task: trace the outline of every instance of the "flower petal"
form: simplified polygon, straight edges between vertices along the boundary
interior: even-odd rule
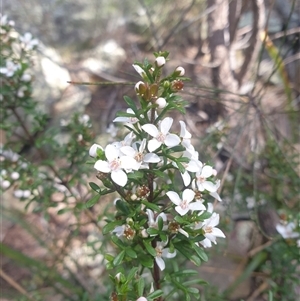
[[[180,141],[180,138],[175,134],[168,134],[165,139],[164,141],[165,145],[169,147],[173,147],[179,145]]]
[[[106,173],[109,173],[111,170],[107,161],[99,160],[94,164],[94,168],[99,171]]]
[[[174,258],[176,256],[176,252],[175,250],[172,254],[169,250],[169,248],[165,248],[167,249],[163,249],[162,252],[162,256],[168,258]]]
[[[211,175],[212,177],[213,172],[213,168],[211,166],[207,165],[206,165],[202,168],[201,175],[202,176],[206,178],[210,177]]]
[[[188,186],[190,184],[191,180],[191,178],[188,172],[186,171],[182,174],[181,175],[185,186]]]
[[[119,151],[116,147],[111,144],[108,144],[105,149],[105,155],[108,161],[111,161],[115,159],[119,156]]]
[[[151,153],[152,152],[159,148],[162,144],[161,142],[160,142],[156,139],[151,139],[148,143],[148,149]]]
[[[157,163],[161,161],[160,157],[154,153],[149,153],[145,155],[143,161],[147,163]]]
[[[142,126],[142,129],[146,132],[153,137],[157,137],[159,133],[158,129],[157,128],[157,127],[152,124],[146,124]]]
[[[175,209],[181,216],[185,215],[190,209],[188,208],[190,207],[188,207],[184,209],[180,206],[176,206]]]
[[[120,186],[123,187],[126,185],[128,178],[127,179],[127,174],[122,170],[118,170],[116,171],[112,171],[111,173],[111,177],[114,182]]]
[[[183,121],[179,121],[181,128],[180,133],[180,137],[184,138],[185,139],[190,139],[192,137],[191,133],[187,131],[185,122]]]
[[[209,181],[205,181],[202,183],[202,187],[206,190],[210,192],[216,192],[217,189],[216,186],[217,188],[216,184],[212,183],[214,182]]]
[[[156,263],[162,272],[165,268],[165,264],[164,260],[160,257],[156,256],[155,259]]]
[[[205,206],[200,202],[198,200],[197,202],[193,202],[189,204],[189,209],[192,210],[206,210]]]
[[[160,124],[160,129],[161,131],[164,135],[168,133],[171,127],[173,122],[173,118],[169,117],[167,117],[163,119]]]
[[[166,193],[169,198],[174,204],[179,206],[181,203],[181,199],[180,199],[178,194],[177,193],[173,191],[170,191]]]
[[[182,199],[188,201],[189,203],[193,200],[195,196],[195,192],[193,190],[189,189],[185,189],[183,192],[182,197]]]

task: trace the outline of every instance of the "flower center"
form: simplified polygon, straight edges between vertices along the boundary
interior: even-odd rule
[[[164,142],[164,141],[166,137],[165,136],[161,131],[156,138],[159,142]]]
[[[188,208],[188,202],[185,200],[183,200],[180,205],[180,207],[184,210]]]
[[[142,153],[140,152],[139,152],[135,155],[134,159],[138,162],[142,162],[144,157]]]
[[[162,248],[159,246],[158,246],[155,248],[157,257],[162,257]]]
[[[121,164],[119,159],[116,159],[112,160],[109,164],[109,166],[112,171],[115,171],[121,168],[120,167]]]
[[[206,227],[205,229],[205,233],[212,233],[212,227]]]
[[[206,178],[202,176],[198,176],[197,179],[198,182],[203,183],[206,179]]]

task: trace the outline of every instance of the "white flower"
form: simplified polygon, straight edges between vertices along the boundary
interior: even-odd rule
[[[20,176],[18,172],[12,172],[11,175],[11,179],[15,180],[19,179]]]
[[[176,255],[176,251],[175,251],[172,253],[169,252],[169,248],[163,248],[165,247],[167,243],[163,242],[157,242],[155,250],[156,250],[156,254],[155,259],[156,263],[162,272],[165,268],[165,263],[162,257],[170,258],[174,258]]]
[[[6,63],[6,67],[1,67],[0,69],[0,73],[4,74],[8,77],[12,77],[17,70],[20,69],[20,65],[18,64],[16,64],[9,60],[7,60]]]
[[[80,123],[85,126],[89,125],[90,119],[89,115],[85,114],[84,114],[78,118],[79,123]]]
[[[97,155],[97,149],[99,149],[103,150],[103,149],[100,145],[96,144],[93,144],[90,148],[89,152],[89,156],[92,157],[94,157],[94,159]]]
[[[293,238],[299,237],[300,233],[299,232],[295,232],[293,231],[296,227],[295,223],[291,222],[285,225],[279,224],[276,225],[276,229],[279,233],[284,239]]]
[[[137,117],[117,117],[112,121],[115,122],[121,122],[133,124],[137,123],[139,121]],[[133,114],[135,114],[133,110],[130,108],[129,107],[126,111],[127,113],[135,115]]]
[[[11,184],[10,181],[6,180],[1,181],[3,180],[0,181],[1,182],[1,186],[4,190],[5,189],[9,188]]]
[[[196,183],[200,192],[206,190],[210,192],[216,192],[217,188],[218,188],[217,185],[210,181],[205,180],[213,175],[213,168],[210,166],[206,165],[202,167],[201,171],[197,172],[196,175]]]
[[[14,191],[14,196],[17,198],[28,198],[31,194],[32,193],[28,190],[23,190],[19,189]]]
[[[130,133],[126,135],[124,139],[125,140],[123,140],[119,142],[113,142],[112,145],[118,149],[119,149],[124,146],[130,146],[132,142],[135,137],[134,133],[132,132],[128,132]]]
[[[177,135],[173,134],[170,134],[169,131],[172,125],[173,121],[173,119],[169,117],[166,117],[166,118],[162,120],[159,126],[159,130],[155,125],[151,124],[146,124],[142,126],[142,129],[154,138],[149,141],[148,144],[148,149],[150,152],[154,151],[160,147],[163,143],[167,146],[169,147],[173,147],[179,144],[180,143],[180,139]]]
[[[217,244],[216,239],[216,237],[220,237],[225,238],[225,236],[223,232],[218,228],[214,227],[217,226],[219,223],[219,214],[218,214],[214,212],[210,218],[205,220],[204,222],[200,223],[196,226],[197,229],[201,228],[204,232],[204,236],[209,240],[215,244]],[[202,242],[207,245],[209,243],[207,242]]]
[[[159,218],[163,218],[162,219],[165,224],[167,222],[167,218],[166,214],[162,212],[163,213],[158,214],[156,218],[154,220],[154,212],[150,209],[146,209],[148,217],[148,224],[149,228],[153,228],[158,229],[158,224]],[[165,226],[162,228],[166,229],[166,226]]]
[[[137,142],[134,143],[132,147],[130,146],[125,146],[120,148],[120,151],[125,155],[134,158],[139,164],[139,168],[148,168],[148,163],[157,163],[161,161],[160,157],[154,153],[150,153],[144,154],[144,152],[146,145],[146,139],[143,139],[142,143],[141,141],[139,147]]]
[[[191,160],[187,163],[182,163],[185,169],[184,173],[181,173],[182,178],[185,186],[187,186],[189,185],[191,181],[191,177],[189,173],[190,172],[197,172],[201,169],[202,165],[202,164],[198,159],[198,152],[195,151],[194,153],[188,152],[190,151],[185,151],[183,154],[183,156]],[[176,163],[173,164],[177,167]]]
[[[111,177],[114,182],[120,186],[124,187],[126,184],[128,179],[127,175],[123,169],[132,170],[138,170],[139,166],[135,159],[131,157],[127,156],[123,156],[119,157],[120,151],[114,146],[110,144],[105,147],[105,155],[108,161],[99,160],[95,163],[94,168],[104,173],[111,173]]]
[[[24,48],[27,50],[32,50],[37,44],[38,46],[38,41],[37,39],[33,39],[32,34],[28,32],[24,34],[25,35],[20,37],[20,41],[24,44]]]
[[[116,234],[116,236],[120,237],[124,235],[125,227],[125,225],[123,225],[115,227],[115,229],[111,232],[114,233]]]
[[[25,94],[24,92],[28,89],[27,88],[26,86],[22,86],[18,89],[17,94],[17,95],[19,98],[23,98]]]
[[[21,81],[28,82],[31,80],[32,76],[30,74],[26,73],[25,73],[21,76],[20,80],[21,78]]]
[[[196,201],[197,202],[191,202],[193,201],[195,196],[195,192],[193,190],[189,189],[185,189],[182,194],[182,200],[176,192],[172,191],[170,191],[166,193],[172,202],[176,205],[175,210],[182,216],[186,214],[189,210],[204,210],[206,209],[204,205],[200,202]]]
[[[158,106],[158,107],[162,109],[163,107],[164,109],[167,103],[165,98],[159,97],[155,102]]]
[[[185,73],[185,69],[183,67],[179,66],[175,69],[176,70],[174,71],[179,73],[178,76],[183,76]]]
[[[160,56],[156,58],[156,63],[158,67],[162,67],[164,64],[165,66],[166,60],[164,57]]]
[[[134,64],[131,66],[133,66],[137,73],[139,73],[139,74],[143,79],[146,75],[145,71],[138,65]]]

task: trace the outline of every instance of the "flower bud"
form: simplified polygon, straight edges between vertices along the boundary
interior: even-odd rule
[[[89,154],[90,156],[95,158],[97,155],[97,149],[101,149],[103,152],[103,148],[99,145],[97,144],[93,144],[90,149],[89,152]]]
[[[158,98],[155,102],[158,106],[160,108],[165,108],[165,107],[167,103],[165,98],[159,97],[161,98]]]
[[[147,301],[147,299],[146,298],[142,296],[143,297],[139,297],[136,301]]]
[[[156,58],[156,63],[157,67],[161,67],[165,65],[166,61],[166,59],[162,56],[160,56]]]
[[[138,65],[134,64],[132,65],[138,74],[143,78],[147,77],[146,72]]]
[[[183,67],[179,66],[175,69],[175,75],[178,76],[183,76],[185,73],[185,69]]]

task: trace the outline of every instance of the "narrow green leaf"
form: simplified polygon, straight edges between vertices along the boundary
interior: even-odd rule
[[[125,250],[123,250],[114,258],[113,263],[114,266],[117,266],[121,264],[125,256]]]
[[[145,281],[143,277],[140,277],[138,281],[137,286],[138,295],[141,296],[143,295],[145,286]]]
[[[100,194],[101,194],[101,189],[97,184],[93,182],[89,182],[89,186],[95,191]]]
[[[163,295],[163,291],[161,290],[157,290],[151,293],[147,296],[147,299],[155,299]]]
[[[93,196],[90,200],[86,202],[86,207],[89,208],[93,206],[99,201],[100,197],[99,195],[94,195],[96,196]]]
[[[115,257],[113,255],[109,254],[105,254],[104,258],[105,256],[105,258],[108,262],[112,262],[113,261]]]
[[[185,269],[187,270],[178,271],[171,274],[171,277],[185,277],[194,275],[198,274],[198,272],[194,270],[190,269]]]
[[[127,175],[129,179],[139,179],[144,178],[144,173],[141,171],[136,171],[132,172],[127,174]]]
[[[105,225],[102,230],[102,233],[105,235],[112,231],[113,230],[118,226],[122,225],[122,221],[112,221],[114,222],[110,222]]]
[[[137,108],[135,103],[130,97],[126,96],[124,96],[124,99],[128,106],[135,112],[137,111]]]
[[[131,282],[131,280],[135,277],[137,272],[138,272],[138,268],[137,267],[133,267],[128,274],[126,280],[127,283]]]
[[[129,257],[134,259],[137,258],[137,253],[130,247],[129,247],[125,249],[126,255],[130,256]]]
[[[147,240],[143,240],[143,243],[148,253],[154,257],[156,256],[156,252],[155,250],[151,245],[151,241]]]
[[[159,212],[160,212],[160,207],[155,204],[149,202],[145,200],[142,200],[142,204],[143,204],[148,208],[154,211]]]
[[[206,262],[208,261],[208,257],[203,248],[198,246],[199,245],[193,244],[193,247],[200,259],[203,259],[201,260]]]
[[[144,267],[148,268],[152,268],[153,266],[153,257],[151,257],[148,255],[139,255],[138,258],[140,262]]]

